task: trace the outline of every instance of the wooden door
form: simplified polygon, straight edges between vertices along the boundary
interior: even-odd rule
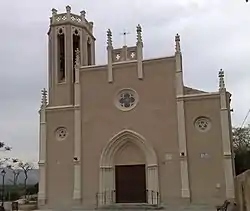
[[[116,202],[119,203],[145,203],[146,201],[146,182],[145,169],[145,165],[117,165],[119,166],[115,166],[115,174],[116,196]]]

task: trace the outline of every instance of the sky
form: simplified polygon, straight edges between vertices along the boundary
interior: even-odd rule
[[[177,32],[181,35],[181,45],[183,56],[183,68],[185,85],[208,91],[218,91],[218,72],[221,67],[225,72],[225,80],[227,89],[232,93],[232,106],[234,110],[232,117],[234,126],[240,126],[250,107],[250,59],[250,4],[242,0],[137,0],[130,1],[112,0],[103,1],[99,0],[60,0],[38,1],[30,0],[14,1],[0,0],[1,11],[0,16],[0,90],[0,141],[4,141],[13,148],[11,152],[1,154],[4,156],[13,156],[26,161],[36,162],[38,158],[39,128],[39,118],[38,113],[41,97],[40,91],[43,87],[47,87],[47,34],[52,8],[56,8],[60,14],[66,11],[65,6],[69,4],[72,8],[72,13],[79,14],[81,10],[85,10],[87,19],[94,22],[94,33],[96,37],[96,56],[97,64],[102,64],[106,62],[106,32],[109,27],[112,31],[114,47],[120,47],[124,44],[121,34],[125,29],[130,33],[127,37],[127,45],[136,45],[136,25],[141,24],[143,30],[144,58],[150,58],[174,55],[174,37]],[[250,116],[245,122],[250,124]]]

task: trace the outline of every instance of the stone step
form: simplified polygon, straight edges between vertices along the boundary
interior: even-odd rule
[[[117,211],[115,210],[119,211],[123,210],[130,211],[136,210],[137,211],[152,210],[171,211],[216,211],[216,209],[214,206],[208,205],[187,205],[183,206],[173,205],[168,205],[164,206],[158,205],[140,204],[122,204],[118,203],[120,204],[105,205],[98,208],[97,210],[103,210],[107,211],[108,210]]]
[[[142,204],[140,203],[141,204],[131,203],[132,204],[128,203],[124,203],[126,204],[120,203],[116,203],[118,204],[105,205],[98,208],[98,209],[105,210],[157,210],[161,209],[161,207],[157,205]]]

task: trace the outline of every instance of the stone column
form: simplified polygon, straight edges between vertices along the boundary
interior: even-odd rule
[[[181,194],[182,198],[189,199],[190,199],[190,190],[189,181],[188,164],[186,136],[185,120],[185,116],[184,101],[182,97],[184,95],[183,77],[182,66],[182,58],[180,46],[180,36],[177,34],[175,38],[176,46],[175,58],[176,60],[176,84],[177,106],[177,113],[178,141],[179,145],[180,161],[181,184]],[[178,97],[181,97],[179,100]]]
[[[112,59],[112,53],[113,49],[112,42],[112,33],[110,29],[108,29],[107,34],[107,52],[108,68],[108,82],[111,83],[113,82],[113,77],[112,62],[113,62]]]
[[[103,166],[105,167],[100,167],[100,180],[98,198],[98,204],[101,205],[107,205],[112,203],[115,202],[114,187],[114,171],[113,167],[109,166]]]
[[[148,190],[147,199],[149,204],[155,204],[159,203],[159,199],[157,199],[159,193],[158,176],[158,166],[156,165],[149,165],[151,166],[147,166],[147,192]]]
[[[229,199],[235,199],[234,186],[233,160],[234,158],[231,147],[232,143],[231,136],[231,127],[229,119],[230,111],[229,102],[228,104],[227,94],[228,94],[225,87],[224,78],[224,71],[220,69],[219,74],[219,85],[221,112],[220,110],[221,121],[222,141],[224,160],[223,162],[224,164],[225,183],[226,187],[226,197]]]
[[[74,112],[74,184],[73,197],[74,201],[79,203],[81,199],[81,122],[80,101],[80,86],[79,79],[80,59],[80,52],[78,48],[75,53],[76,53],[75,70],[75,75],[74,94],[75,92],[74,103],[75,107]]]
[[[38,206],[40,207],[45,205],[46,203],[46,116],[47,96],[47,92],[44,88],[42,91],[42,102],[41,107],[39,112],[40,114],[40,121],[39,140],[39,183],[38,202]]]
[[[143,49],[142,34],[141,36],[142,30],[140,25],[138,25],[137,28],[137,71],[138,77],[139,79],[143,79],[143,68],[142,64],[143,56]]]

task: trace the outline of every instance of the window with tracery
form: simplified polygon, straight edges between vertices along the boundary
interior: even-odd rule
[[[64,127],[61,127],[57,128],[55,133],[56,137],[57,140],[60,141],[65,140],[68,134],[67,129]]]
[[[200,117],[196,119],[194,124],[197,130],[199,130],[201,132],[205,132],[209,130],[211,126],[211,122],[209,118],[205,117]]]
[[[76,55],[76,51],[77,49],[80,50],[80,35],[78,30],[76,28],[73,33],[73,47],[72,49],[73,53],[72,51],[73,57],[73,65],[72,63],[73,67],[73,82],[75,82],[75,65]]]
[[[116,106],[120,109],[124,111],[127,111],[133,109],[136,105],[138,101],[138,97],[137,93],[133,90],[129,89],[123,89],[117,94],[115,102]]]
[[[121,106],[121,107],[128,108],[134,105],[135,101],[135,97],[134,97],[133,93],[122,93],[121,95],[120,93],[120,98],[119,102]]]
[[[92,65],[92,49],[90,48],[92,48],[90,39],[88,39],[87,44],[87,59],[88,65]]]
[[[65,75],[66,77],[65,70],[65,36],[62,29],[59,29],[57,37],[58,53],[58,82],[64,82],[65,80]]]

